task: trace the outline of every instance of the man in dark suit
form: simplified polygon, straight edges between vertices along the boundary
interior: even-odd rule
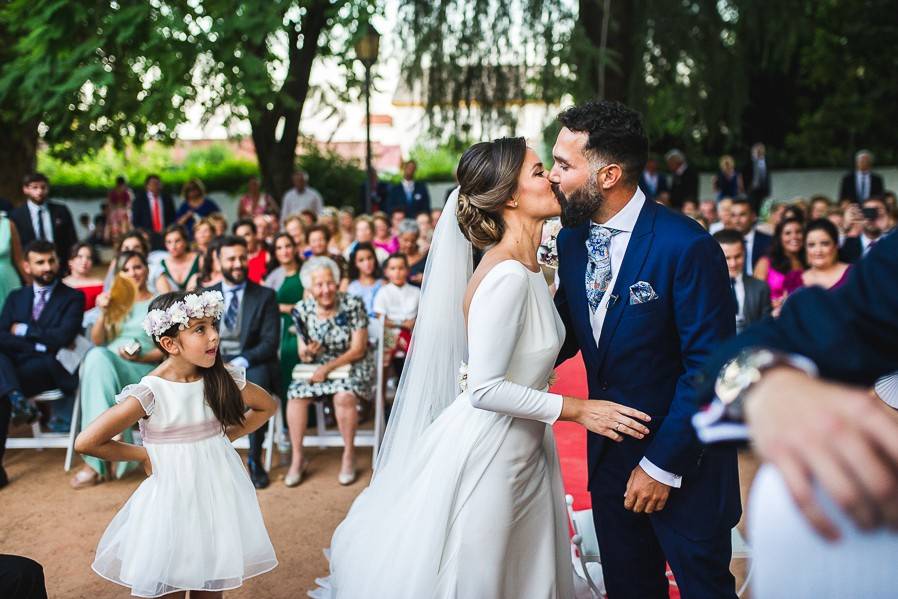
[[[587,436],[589,487],[608,595],[616,599],[658,599],[669,596],[665,562],[670,564],[683,596],[735,599],[735,581],[730,573],[731,531],[741,514],[736,452],[730,448],[703,452],[691,426],[695,395],[693,380],[705,358],[722,341],[735,333],[735,306],[730,294],[725,260],[717,243],[692,219],[646,199],[636,184],[646,159],[648,145],[639,114],[613,101],[590,102],[565,111],[559,118],[563,126],[553,149],[555,166],[549,176],[561,201],[564,227],[557,237],[559,287],[554,300],[567,332],[559,363],[581,352],[585,362],[590,398],[612,401],[650,414],[649,433],[642,439],[625,437],[620,444],[590,431]]]
[[[866,150],[859,150],[855,156],[855,170],[846,174],[842,179],[838,199],[851,199],[858,203],[862,203],[870,197],[883,195],[884,185],[882,176],[872,172],[873,160],[873,154]]]
[[[174,223],[176,210],[172,197],[163,190],[160,177],[154,174],[146,176],[144,190],[137,192],[132,203],[132,221],[135,228],[145,229],[150,235],[151,249],[156,250],[164,249],[163,233],[166,227]]]
[[[365,182],[360,186],[360,209],[367,214],[372,214],[377,211],[384,209],[388,204],[390,192],[388,184],[380,180],[376,170],[372,167]]]
[[[736,319],[736,333],[740,333],[748,326],[770,315],[772,311],[772,307],[769,288],[766,282],[751,277],[744,272],[745,255],[745,244],[742,234],[738,231],[731,229],[724,229],[712,235],[720,246],[726,259],[731,288],[737,304]]]
[[[274,291],[248,280],[248,252],[246,242],[243,238],[230,236],[222,239],[216,249],[216,254],[220,263],[223,281],[209,289],[221,291],[225,300],[225,311],[220,324],[220,352],[225,362],[246,369],[246,379],[273,393],[278,393],[278,383],[280,379],[278,352],[280,340],[280,316]],[[248,464],[252,482],[256,488],[261,489],[269,486],[269,478],[262,465],[261,453],[267,427],[262,427],[250,435],[250,448]]]
[[[871,218],[865,218],[861,234],[854,237],[846,237],[840,250],[840,259],[844,262],[851,264],[857,262],[871,250],[889,230],[890,226],[888,211],[885,200],[880,196],[875,196],[869,198],[862,203],[863,209],[871,211]],[[876,211],[876,215],[872,216],[872,211]]]
[[[34,280],[32,285],[14,290],[8,296],[0,313],[0,488],[7,483],[6,473],[2,468],[2,459],[10,420],[28,422],[37,418],[37,411],[26,402],[26,398],[51,389],[59,389],[67,394],[74,394],[77,386],[77,376],[67,371],[56,358],[56,353],[73,342],[81,328],[85,299],[82,292],[66,286],[59,278],[59,263],[54,245],[50,241],[32,240],[25,250],[25,271]]]
[[[697,206],[699,198],[699,186],[698,171],[687,164],[685,155],[679,149],[672,149],[665,156],[668,168],[671,173],[671,179],[669,192],[670,206],[676,210],[681,211],[685,200],[694,200]]]
[[[734,433],[745,432],[759,456],[774,465],[795,502],[765,501],[755,520],[780,522],[797,507],[819,535],[820,552],[849,558],[828,571],[821,568],[832,560],[807,560],[809,543],[802,543],[804,553],[795,554],[789,534],[768,537],[770,549],[789,557],[782,563],[767,559],[757,575],[766,580],[769,568],[782,581],[806,582],[800,591],[778,588],[765,596],[825,596],[850,572],[869,572],[874,585],[894,579],[878,577],[879,572],[892,572],[892,555],[865,541],[893,539],[898,520],[898,453],[898,419],[895,414],[894,397],[878,387],[879,398],[869,393],[875,382],[898,369],[898,236],[886,236],[854,267],[846,283],[834,291],[812,286],[789,298],[777,319],[763,322],[721,347],[706,362],[700,403],[708,402],[720,392],[708,414],[719,415],[695,420],[704,437],[730,440],[739,439]],[[888,596],[892,587],[856,596]],[[837,550],[825,542],[841,536]],[[850,518],[865,531],[861,532],[846,522]],[[865,561],[865,565],[850,563],[851,558]],[[744,420],[748,428],[733,425]]]
[[[752,146],[750,159],[743,170],[743,180],[747,194],[755,213],[759,213],[763,202],[771,194],[771,177],[766,156],[766,149],[764,143],[757,143]]]
[[[657,162],[653,159],[649,159],[640,176],[639,186],[649,201],[657,201],[661,195],[667,193],[668,189],[666,177],[662,174],[658,172]]]
[[[749,200],[744,197],[734,199],[731,205],[729,224],[734,229],[742,233],[745,244],[746,255],[745,260],[745,273],[751,275],[759,259],[768,254],[772,241],[772,237],[756,229],[757,215],[754,211]]]
[[[403,178],[401,182],[392,186],[388,204],[386,208],[387,213],[391,214],[396,210],[403,210],[408,218],[416,218],[419,213],[429,213],[431,208],[431,202],[426,183],[413,180],[417,166],[415,160],[408,160],[403,167]]]
[[[23,182],[23,192],[27,199],[25,204],[14,209],[10,216],[18,231],[22,248],[34,240],[44,240],[53,243],[56,249],[60,270],[65,273],[68,263],[68,254],[72,246],[78,241],[73,219],[68,207],[63,204],[49,201],[49,179],[41,173],[33,173],[26,176]]]

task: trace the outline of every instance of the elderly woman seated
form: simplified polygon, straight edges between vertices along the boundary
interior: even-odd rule
[[[155,346],[144,330],[143,323],[154,294],[148,290],[148,268],[145,254],[125,250],[119,257],[116,263],[118,274],[133,282],[136,292],[130,305],[115,306],[118,300],[109,292],[101,293],[96,300],[101,314],[92,327],[91,338],[95,346],[88,351],[83,362],[80,381],[81,427],[85,428],[104,411],[113,405],[114,397],[126,385],[136,383],[151,371],[162,358],[162,353]],[[117,478],[137,466],[137,462],[124,462],[116,464],[114,473],[110,472],[108,464],[96,458],[84,456],[86,466],[72,477],[71,485],[77,489],[92,485],[114,474]],[[131,442],[131,433],[128,429],[124,434],[124,441]]]
[[[362,299],[337,291],[341,271],[334,261],[327,257],[317,256],[306,261],[300,272],[301,282],[311,297],[297,304],[291,314],[298,334],[298,352],[301,363],[297,368],[299,372],[289,387],[287,417],[292,447],[292,461],[284,482],[290,488],[301,482],[306,465],[303,455],[303,438],[307,425],[310,402],[332,396],[338,425],[344,444],[342,463],[338,480],[341,485],[351,484],[356,478],[354,458],[354,438],[358,423],[357,403],[359,399],[368,399],[372,385],[374,361],[368,346],[368,317]]]

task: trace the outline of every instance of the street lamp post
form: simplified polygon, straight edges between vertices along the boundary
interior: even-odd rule
[[[364,93],[365,97],[366,152],[366,190],[364,211],[370,214],[372,207],[372,195],[377,193],[377,188],[371,189],[372,155],[370,113],[370,91],[371,69],[378,57],[380,35],[370,23],[364,23],[365,32],[358,40],[355,45],[356,58],[363,64],[365,71]]]

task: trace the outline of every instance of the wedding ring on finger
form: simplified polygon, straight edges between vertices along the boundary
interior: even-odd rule
[[[615,431],[619,433],[621,432],[620,428],[622,423],[618,422],[615,427]]]

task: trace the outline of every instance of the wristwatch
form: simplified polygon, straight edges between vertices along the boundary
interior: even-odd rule
[[[719,374],[714,387],[716,396],[724,406],[726,418],[731,421],[744,422],[744,403],[749,391],[762,377],[765,372],[774,368],[784,366],[800,370],[811,376],[817,376],[817,369],[814,363],[804,356],[757,347],[750,347],[743,350],[734,358],[725,364]]]

